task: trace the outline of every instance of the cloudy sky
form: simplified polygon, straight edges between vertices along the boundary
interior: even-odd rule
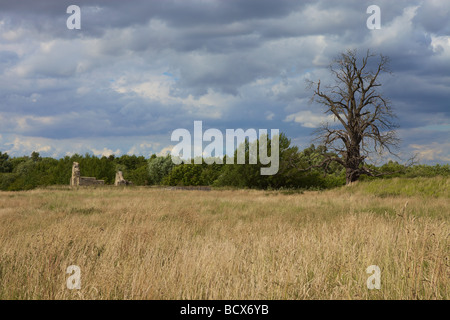
[[[371,1],[295,0],[180,0],[129,1],[71,0],[38,1],[29,0],[6,1],[0,0],[0,150],[14,156],[28,155],[35,150],[46,156],[59,157],[76,153],[91,153],[95,155],[124,154],[148,155],[163,153],[176,143],[170,141],[172,131],[178,128],[193,130],[193,120],[202,120],[204,128],[231,128],[279,129],[303,149],[311,143],[313,131],[326,117],[321,106],[309,103],[312,93],[305,80],[331,80],[326,67],[338,53],[354,48],[363,54],[367,49],[390,56],[392,75],[384,77],[382,91],[391,101],[398,118],[402,158],[417,152],[423,163],[448,163],[450,157],[450,0]],[[70,30],[66,27],[67,7],[73,3],[81,8],[81,30]],[[368,5],[378,5],[381,9],[381,30],[369,30],[365,24],[369,16],[366,12]]]

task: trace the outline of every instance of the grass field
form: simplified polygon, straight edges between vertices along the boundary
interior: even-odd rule
[[[20,192],[0,192],[0,299],[450,299],[449,235],[450,231],[450,178],[376,180],[328,191],[292,192],[288,191],[222,190],[203,191],[148,188],[124,188],[71,189],[62,187]],[[368,290],[366,267],[377,264],[381,270],[381,289]],[[69,265],[78,265],[81,271],[81,289],[69,290],[65,284],[70,275],[65,272]]]

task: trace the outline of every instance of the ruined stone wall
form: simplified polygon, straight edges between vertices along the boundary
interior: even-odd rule
[[[122,171],[118,171],[116,174],[115,179],[115,186],[119,186],[124,185],[124,186],[128,185],[132,185],[132,182],[124,179]]]
[[[80,173],[79,163],[75,162],[74,161],[72,168],[72,176],[70,181],[70,185],[73,186],[85,186],[100,185],[104,185],[104,180],[97,180],[96,178],[92,177],[82,177]]]
[[[96,178],[90,177],[80,177],[79,184],[79,186],[83,186],[100,185],[104,185],[104,180],[97,180]]]

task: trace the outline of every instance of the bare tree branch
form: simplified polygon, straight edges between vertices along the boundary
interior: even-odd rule
[[[337,162],[346,168],[347,184],[357,180],[361,174],[376,175],[374,170],[365,166],[365,160],[373,153],[381,154],[385,151],[395,155],[394,149],[398,148],[399,142],[395,130],[398,126],[392,121],[396,118],[389,101],[377,90],[381,85],[379,78],[382,73],[389,73],[388,67],[389,61],[388,57],[381,55],[375,55],[368,50],[362,59],[358,59],[356,50],[348,50],[333,61],[329,68],[336,81],[334,86],[323,87],[320,80],[316,83],[310,81],[310,87],[315,89],[312,100],[325,107],[325,114],[331,115],[337,119],[338,127],[334,124],[326,123],[316,130],[317,140],[328,149],[337,152],[338,157],[328,157],[319,164],[297,169],[305,172],[313,168],[323,167],[327,168],[331,162]],[[376,68],[370,69],[371,61],[378,57]]]

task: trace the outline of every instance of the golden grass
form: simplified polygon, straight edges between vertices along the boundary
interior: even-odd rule
[[[14,193],[8,192],[0,193],[0,299],[449,299],[449,197],[431,197],[379,196],[358,192],[358,185],[331,191],[286,195],[275,192],[243,190],[200,191],[170,190],[147,188],[45,189]],[[66,286],[68,265],[78,265],[81,270],[81,290],[69,290]],[[366,268],[377,264],[381,269],[381,290],[368,290]]]

